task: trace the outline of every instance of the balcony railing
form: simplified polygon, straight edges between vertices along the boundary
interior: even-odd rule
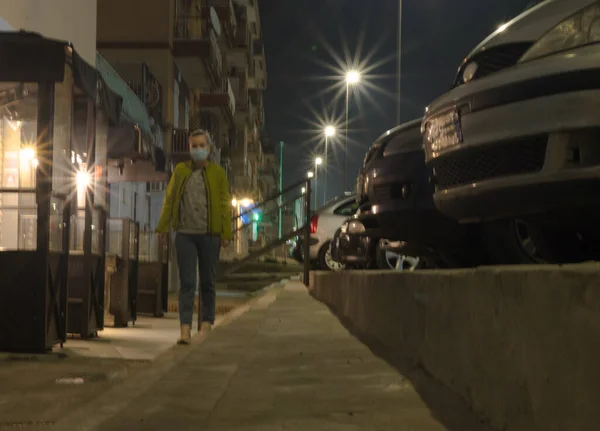
[[[204,43],[203,47],[197,51],[201,56],[210,57],[213,71],[218,79],[221,77],[223,69],[223,56],[220,49],[216,34],[209,20],[198,15],[178,16],[175,21],[175,40],[184,42],[195,41],[199,41]]]
[[[208,21],[202,19],[201,15],[185,15],[176,17],[174,24],[175,25],[174,32],[174,36],[175,40],[188,40],[203,39],[205,34],[203,30],[208,23]]]
[[[163,113],[162,109],[163,99],[163,90],[161,85],[157,78],[152,74],[147,64],[143,63],[138,66],[140,69],[139,78],[126,80],[129,86],[143,103],[146,105],[150,114],[158,124],[162,124],[163,120]]]
[[[228,180],[230,181],[231,177],[231,162],[229,158],[227,157],[221,157],[220,163],[221,167],[225,170]]]
[[[260,39],[254,39],[253,42],[253,47],[252,52],[253,50],[253,56],[264,56],[264,45],[262,40]]]
[[[174,129],[173,131],[171,151],[173,153],[189,153],[189,141],[188,139],[189,135],[189,131],[186,129]]]
[[[219,85],[215,86],[211,86],[201,87],[200,90],[201,95],[221,95],[226,94],[228,98],[228,107],[230,108],[232,116],[236,111],[236,98],[229,78],[224,78]]]

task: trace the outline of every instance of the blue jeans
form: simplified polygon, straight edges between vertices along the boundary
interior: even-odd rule
[[[220,250],[220,236],[176,233],[175,245],[180,279],[179,302],[180,323],[192,325],[195,295],[197,284],[197,277],[196,266],[198,267],[200,278],[200,290],[202,321],[213,324],[215,319],[216,297],[215,285],[216,279],[216,271]]]

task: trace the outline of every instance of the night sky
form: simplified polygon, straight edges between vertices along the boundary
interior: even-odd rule
[[[316,154],[323,155],[324,135],[317,124],[329,122],[325,118],[337,118],[339,126],[343,127],[345,103],[345,86],[341,72],[332,71],[327,65],[340,69],[335,56],[346,62],[345,45],[352,59],[362,45],[358,60],[362,61],[371,55],[365,66],[377,65],[351,95],[349,146],[349,189],[353,190],[355,178],[366,149],[380,135],[396,124],[397,0],[259,0],[268,72],[268,88],[265,95],[266,127],[272,142],[284,141],[284,181],[288,185],[303,178],[311,167]],[[402,122],[420,117],[426,104],[439,95],[449,90],[460,62],[475,46],[500,25],[523,11],[531,0],[460,0],[460,7],[454,2],[443,0],[404,0],[402,63]],[[335,155],[330,157],[329,198],[342,193],[342,133],[329,144]],[[339,81],[337,89],[326,91]],[[336,156],[339,165],[332,165]]]

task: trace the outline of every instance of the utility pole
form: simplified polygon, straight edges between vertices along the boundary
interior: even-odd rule
[[[278,214],[279,218],[278,223],[278,238],[281,239],[282,237],[282,205],[283,201],[282,197],[283,185],[283,152],[284,142],[280,140],[280,145],[279,168],[279,207]]]
[[[398,0],[398,36],[397,59],[397,125],[401,124],[400,123],[401,99],[401,73],[402,41],[402,20],[403,4],[402,0]]]

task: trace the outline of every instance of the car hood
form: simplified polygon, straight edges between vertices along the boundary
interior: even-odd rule
[[[493,47],[512,43],[527,42],[534,43],[547,33],[558,24],[583,8],[597,2],[597,0],[547,0],[528,10],[502,26],[483,41],[467,56],[467,60],[482,51]]]

